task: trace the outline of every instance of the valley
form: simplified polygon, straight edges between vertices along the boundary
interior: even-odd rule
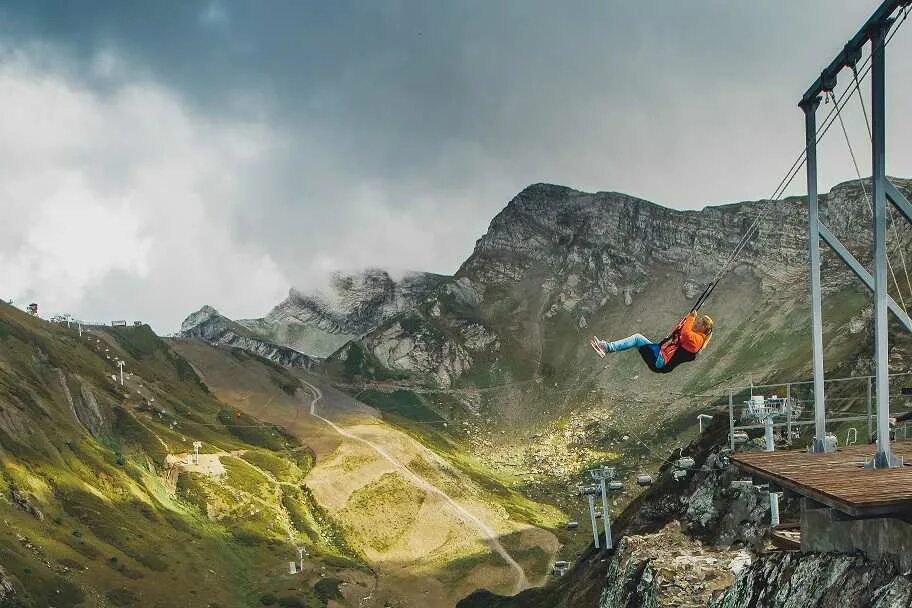
[[[379,574],[379,587],[366,606],[402,601],[409,605],[448,606],[480,586],[512,594],[528,586],[531,579],[541,584],[559,546],[553,534],[537,526],[559,528],[564,522],[561,512],[546,504],[538,505],[503,488],[504,498],[491,494],[489,489],[407,434],[383,422],[378,412],[327,385],[322,377],[300,372],[301,387],[292,396],[261,380],[256,361],[243,367],[228,353],[194,342],[177,342],[174,348],[191,362],[221,400],[262,421],[279,424],[314,448],[317,463],[304,479],[316,502],[333,516],[344,530],[346,540]],[[536,516],[531,522],[525,520],[531,514]],[[517,502],[522,510],[511,508]]]

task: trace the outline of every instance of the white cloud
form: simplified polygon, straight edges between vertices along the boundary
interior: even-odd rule
[[[122,82],[102,93],[82,86],[61,72],[50,71],[31,57],[19,55],[0,62],[0,270],[2,297],[38,301],[45,311],[68,311],[78,316],[107,315],[119,318],[138,318],[150,321],[160,331],[172,330],[186,313],[206,302],[227,307],[225,313],[238,316],[262,313],[282,297],[289,284],[272,258],[256,244],[245,242],[237,213],[244,204],[245,180],[268,160],[275,137],[263,124],[215,122],[188,109],[175,94],[153,82]],[[124,65],[115,57],[109,58],[110,65]]]

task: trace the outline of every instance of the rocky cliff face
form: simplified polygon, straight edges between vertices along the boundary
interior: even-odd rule
[[[448,387],[472,368],[479,358],[496,356],[501,347],[500,340],[481,319],[471,314],[459,314],[459,310],[470,310],[481,303],[481,297],[467,278],[447,282],[429,296],[426,301],[382,325],[363,338],[361,344],[380,365],[388,369],[405,372],[429,379],[438,386]],[[347,351],[339,356],[348,356]]]
[[[807,212],[803,199],[749,202],[709,207],[696,211],[676,211],[630,196],[613,192],[585,193],[555,185],[537,184],[525,189],[496,217],[456,276],[468,276],[474,283],[489,286],[521,282],[541,273],[540,288],[546,293],[546,314],[555,314],[560,310],[586,314],[615,301],[627,305],[664,271],[683,274],[676,286],[685,298],[693,298],[709,282],[759,213],[763,214],[759,229],[735,264],[733,272],[753,274],[766,289],[772,289],[803,275],[806,260]],[[840,185],[821,197],[821,218],[852,250],[868,251],[871,240],[857,228],[871,221],[860,183],[852,182]],[[897,179],[898,185],[908,189],[912,183]]]
[[[180,333],[181,337],[200,339],[211,344],[239,348],[271,360],[280,365],[287,367],[309,368],[313,365],[314,359],[293,349],[272,343],[258,336],[243,326],[219,314],[217,310],[210,306],[205,306],[198,311],[188,316],[182,324]]]
[[[905,608],[912,605],[912,576],[908,573],[899,573],[889,562],[873,563],[861,557],[841,554],[802,554],[795,552],[765,554],[741,573],[727,590],[709,604],[710,608],[786,608],[790,607],[827,608],[838,606],[842,608]]]
[[[906,608],[912,604],[912,575],[898,572],[892,564],[885,562],[875,563],[858,556],[831,553],[802,554],[798,552],[767,553],[753,557],[743,551],[734,552],[708,547],[680,535],[675,526],[657,533],[624,537],[608,565],[605,587],[597,608],[798,608]]]

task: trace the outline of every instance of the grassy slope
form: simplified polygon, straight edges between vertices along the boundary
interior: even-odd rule
[[[291,605],[322,605],[314,586],[319,575],[286,580],[287,562],[296,555],[294,545],[306,545],[313,554],[344,557],[347,548],[334,541],[333,523],[306,498],[307,490],[298,485],[312,462],[312,454],[279,430],[250,418],[235,418],[233,411],[210,394],[189,365],[146,328],[105,329],[83,334],[30,317],[0,304],[0,512],[6,524],[0,535],[0,563],[16,590],[14,606],[113,606],[251,606],[270,593]],[[229,475],[215,480],[197,473],[171,473],[165,464],[166,455],[190,451],[192,440],[204,441],[204,452],[237,452],[244,459],[225,457]],[[104,424],[94,438],[74,416],[57,374],[61,372],[73,398],[79,403],[85,390],[95,396]],[[130,378],[126,390],[111,380],[113,353],[125,359]]]

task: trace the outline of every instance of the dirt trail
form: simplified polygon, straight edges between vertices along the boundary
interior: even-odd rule
[[[323,397],[322,391],[316,386],[302,380],[303,384],[312,392],[309,407],[310,414],[325,423],[340,435],[346,438],[366,445],[391,464],[417,487],[444,500],[464,522],[476,528],[484,539],[507,563],[516,574],[516,581],[513,591],[517,593],[529,586],[525,571],[507,551],[498,539],[497,533],[440,489],[414,473],[379,446],[340,427],[330,420],[321,416],[317,412],[317,404]]]

